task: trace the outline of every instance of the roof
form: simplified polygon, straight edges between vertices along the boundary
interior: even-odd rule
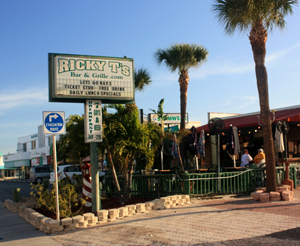
[[[259,121],[260,112],[253,112],[255,113],[244,114],[235,116],[227,117],[222,118],[223,121],[225,125],[225,129],[229,129],[230,125],[240,128],[257,126],[260,124]],[[288,122],[300,122],[300,105],[296,105],[298,106],[294,106],[285,108],[275,109],[275,120],[272,122],[275,123],[279,120],[284,120]],[[208,124],[207,124],[197,128],[197,133],[200,133],[202,129],[206,132],[210,132],[210,130],[208,126]],[[270,119],[273,119],[273,113],[270,113]]]

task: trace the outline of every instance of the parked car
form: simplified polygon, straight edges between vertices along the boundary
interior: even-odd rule
[[[32,167],[30,173],[30,178],[29,180],[36,183],[40,184],[42,183],[44,179],[50,179],[51,167],[49,166],[35,166],[37,167]]]
[[[64,178],[68,177],[72,180],[74,174],[78,175],[82,175],[79,164],[74,164],[76,165],[63,165],[57,166],[57,175],[59,180],[63,179]],[[52,173],[51,171],[49,183],[52,184],[54,183],[55,179],[55,172],[53,171]]]
[[[64,178],[68,177],[72,180],[74,174],[82,176],[82,173],[79,164],[74,164],[76,165],[61,165],[57,167],[57,171],[58,179],[60,180]],[[50,184],[53,184],[55,181],[55,174],[53,170],[50,175],[50,181],[49,179]],[[106,172],[103,172],[99,171],[99,177],[100,177],[104,176]]]

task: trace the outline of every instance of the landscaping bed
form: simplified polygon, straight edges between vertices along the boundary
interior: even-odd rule
[[[106,209],[106,210],[123,207],[123,206],[127,205],[131,205],[140,203],[144,203],[148,201],[152,201],[154,199],[152,198],[143,198],[133,197],[127,202],[125,202],[125,205],[121,205],[118,199],[119,198],[105,198],[101,199],[101,205],[102,209]],[[56,219],[56,215],[55,213],[44,208],[34,208],[34,210],[47,217],[54,219]],[[83,210],[81,214],[87,213],[91,211],[90,210],[88,207],[87,209]],[[60,218],[63,219],[63,217]]]

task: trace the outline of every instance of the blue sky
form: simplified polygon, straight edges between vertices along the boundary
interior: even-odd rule
[[[48,53],[59,53],[134,58],[135,68],[145,68],[150,72],[153,82],[142,92],[137,92],[135,96],[138,107],[144,109],[144,113],[150,113],[150,108],[156,109],[160,99],[165,98],[164,112],[180,113],[180,94],[177,73],[171,73],[164,64],[158,66],[153,55],[158,48],[167,48],[174,43],[185,43],[203,45],[209,52],[208,60],[199,68],[190,70],[190,81],[188,91],[187,111],[191,121],[200,121],[206,125],[208,112],[245,113],[259,111],[259,105],[252,50],[246,32],[227,36],[212,12],[212,0],[181,1],[173,0],[158,1],[118,0],[113,1],[89,0],[85,1],[69,0],[33,1],[14,0],[10,1],[0,1],[1,51],[0,70],[0,151],[4,154],[17,152],[17,138],[37,132],[37,127],[43,123],[42,111],[65,111],[66,116],[85,113],[83,104],[69,103],[48,103]],[[299,7],[295,7],[293,15],[286,17],[287,27],[284,31],[274,30],[268,35],[266,65],[268,73],[270,104],[271,109],[290,106],[299,104],[300,78],[300,34],[299,30],[300,16]]]

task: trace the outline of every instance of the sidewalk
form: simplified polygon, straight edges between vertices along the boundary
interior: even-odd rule
[[[33,245],[37,243],[45,245],[151,245],[195,245],[257,245],[300,245],[300,189],[298,188],[295,192],[293,201],[267,202],[263,203],[254,201],[248,196],[237,198],[224,195],[222,199],[202,200],[194,198],[190,204],[170,209],[153,211],[128,217],[100,226],[84,229],[64,232],[48,236],[34,228],[16,213],[12,213],[2,207],[0,202],[0,239],[1,245]]]
[[[46,246],[50,246],[63,245],[57,242],[50,236],[45,234],[34,227],[21,217],[20,217],[18,213],[13,213],[3,207],[3,202],[0,201],[0,246],[16,246],[22,245],[39,246],[41,245]]]

